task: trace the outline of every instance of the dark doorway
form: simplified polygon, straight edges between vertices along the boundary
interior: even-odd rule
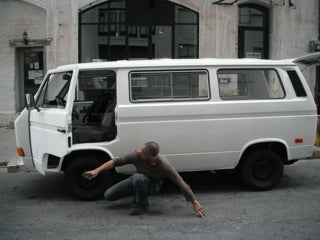
[[[43,80],[45,72],[44,61],[44,52],[43,47],[30,47],[28,48],[17,48],[16,53],[17,53],[16,58],[17,56],[16,64],[17,64],[15,92],[16,92],[16,110],[20,111],[25,107],[24,98],[24,94],[29,93],[35,95],[39,87]]]
[[[239,20],[238,41],[239,45],[238,52],[238,58],[252,58],[267,59],[268,57],[269,46],[268,35],[268,26],[269,28],[268,20],[269,10],[261,6],[255,5],[249,4],[251,5],[239,5]]]

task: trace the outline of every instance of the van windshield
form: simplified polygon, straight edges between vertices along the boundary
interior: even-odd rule
[[[39,96],[37,100],[37,105],[38,107],[47,108],[65,108],[66,103],[71,79],[72,77],[72,71],[67,71],[69,72],[64,72],[51,74],[46,78],[45,82],[41,88]]]

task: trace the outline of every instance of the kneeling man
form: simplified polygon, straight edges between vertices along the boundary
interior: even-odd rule
[[[107,190],[104,195],[107,200],[114,201],[129,195],[133,195],[134,208],[130,212],[131,215],[138,215],[147,210],[149,204],[148,201],[148,196],[153,194],[159,192],[162,183],[165,178],[168,178],[180,188],[186,199],[192,203],[194,212],[200,217],[204,217],[204,210],[197,200],[190,187],[185,182],[177,172],[167,158],[159,154],[159,147],[157,143],[153,142],[147,142],[140,149],[120,158],[113,159],[105,163],[93,170],[83,173],[83,177],[89,180],[94,178],[102,171],[109,170],[115,167],[129,164],[133,164],[138,171],[130,177],[114,185]]]

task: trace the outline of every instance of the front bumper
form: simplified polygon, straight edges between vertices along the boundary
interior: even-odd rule
[[[32,170],[28,168],[27,168],[24,163],[22,158],[21,157],[17,157],[13,159],[7,164],[7,169],[8,173],[14,173],[28,171]]]

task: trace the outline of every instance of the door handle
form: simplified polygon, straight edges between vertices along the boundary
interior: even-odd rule
[[[62,133],[66,133],[66,129],[58,128],[57,131]]]

